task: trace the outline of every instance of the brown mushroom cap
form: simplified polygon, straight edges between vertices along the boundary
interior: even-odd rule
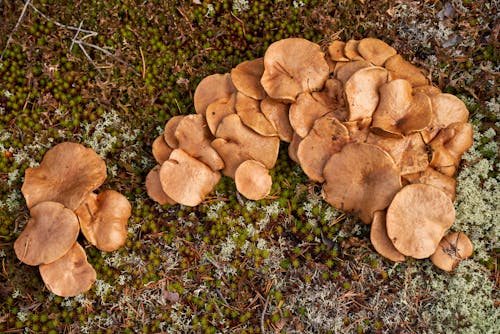
[[[295,101],[296,97],[303,92],[308,92],[321,89],[329,75],[329,66],[319,45],[302,38],[288,38],[272,43],[266,51],[264,57],[264,65],[265,69],[261,79],[261,83],[269,96],[276,99],[291,102]]]
[[[352,39],[348,41],[347,41],[344,49],[344,53],[348,59],[352,60],[353,61],[363,60],[363,58],[358,51],[359,41],[360,40],[356,40]]]
[[[386,60],[397,53],[395,49],[386,43],[381,40],[374,38],[365,38],[360,40],[357,49],[360,55],[365,59],[377,66],[383,66]]]
[[[159,175],[162,188],[166,195],[181,204],[188,206],[195,206],[201,203],[208,193],[212,191],[220,179],[220,173],[215,171],[200,161],[194,158],[181,149],[175,149],[171,154],[169,160],[165,161],[161,167]]]
[[[402,55],[396,54],[386,59],[384,66],[389,72],[390,80],[400,79],[404,79],[410,82],[412,87],[423,86],[428,85],[429,82],[424,71],[407,61],[403,59]]]
[[[48,201],[59,202],[69,209],[74,210],[80,205],[86,195],[100,186],[105,180],[107,175],[105,162],[91,149],[77,143],[65,142],[53,147],[47,152],[39,166],[34,168],[29,168],[26,170],[24,183],[21,189],[29,209],[41,202]]]
[[[235,107],[236,101],[236,92],[228,98],[223,98],[216,101],[207,106],[205,117],[206,117],[206,121],[211,133],[215,136],[218,126],[222,119],[228,115],[236,113]]]
[[[358,214],[364,223],[371,223],[373,212],[383,210],[389,205],[396,192],[402,187],[398,168],[388,153],[374,145],[362,143],[351,143],[344,146],[341,151],[332,155],[325,165],[323,173],[326,182],[323,187],[323,196],[328,203],[343,211],[352,211]]]
[[[231,70],[231,78],[233,83],[237,90],[247,96],[257,100],[261,100],[266,97],[266,93],[260,82],[262,76],[264,71],[264,63],[263,58],[258,58],[253,60],[243,62],[239,64]]]
[[[305,174],[313,181],[324,182],[323,169],[327,161],[332,154],[339,152],[342,148],[349,140],[349,134],[347,129],[338,119],[334,117],[332,113],[328,113],[315,121],[314,125],[308,135],[304,137],[298,146],[297,155],[300,165]]]
[[[168,160],[168,158],[173,149],[170,147],[168,145],[165,141],[164,136],[162,133],[161,135],[157,137],[154,141],[152,145],[152,152],[155,159],[159,164],[163,163],[166,160]]]
[[[371,116],[370,118],[366,118],[356,121],[352,121],[342,122],[349,132],[349,135],[352,141],[362,143],[366,142],[367,138],[370,133],[370,127],[372,120]]]
[[[173,149],[178,148],[179,144],[178,140],[175,136],[175,132],[178,125],[182,120],[185,116],[186,115],[177,115],[169,119],[165,125],[164,132],[164,139],[166,143],[169,147]]]
[[[310,93],[302,93],[297,98],[296,102],[291,105],[289,111],[289,118],[291,126],[296,133],[303,138],[307,135],[313,126],[315,121],[326,114],[331,111],[329,107],[323,100],[319,99],[314,95]]]
[[[358,120],[371,117],[379,102],[379,87],[387,81],[387,70],[381,67],[374,66],[361,69],[355,72],[347,81],[344,88],[348,107],[349,107],[349,121]]]
[[[261,101],[260,106],[261,111],[264,115],[274,127],[277,131],[278,135],[282,141],[289,142],[292,140],[293,132],[289,119],[289,105],[278,101],[269,97],[267,97]]]
[[[258,134],[243,124],[240,118],[236,113],[225,117],[218,127],[216,135],[217,139],[212,142],[213,146],[225,162],[225,166],[222,171],[224,175],[233,178],[236,169],[244,160],[255,160],[259,161],[265,165],[267,169],[272,169],[277,159],[279,148],[279,137],[266,137]]]
[[[247,96],[243,94],[238,92],[236,98],[236,112],[244,124],[259,134],[263,136],[277,136],[278,134],[276,129],[261,111],[260,106],[260,101]]]
[[[46,201],[33,206],[30,210],[30,218],[26,227],[16,240],[14,244],[14,248],[16,255],[21,262],[33,266],[52,262],[63,256],[73,245],[76,241],[80,230],[76,214],[59,202]]]
[[[172,205],[176,204],[176,202],[168,196],[164,192],[161,184],[159,174],[161,166],[157,164],[148,174],[146,177],[145,185],[149,197],[161,205],[169,204]]]
[[[458,232],[454,232],[448,234],[442,238],[434,254],[431,255],[430,259],[438,268],[449,272],[455,269],[459,262],[471,256],[473,252],[473,246],[471,241],[464,233]]]
[[[350,60],[344,54],[345,42],[339,40],[335,40],[330,44],[328,48],[328,52],[330,57],[333,61],[347,62]]]
[[[452,201],[454,201],[456,192],[456,182],[455,178],[449,176],[441,173],[435,170],[431,167],[427,167],[424,171],[418,173],[412,174],[404,175],[404,178],[411,183],[419,183],[428,184],[436,187],[440,189],[447,194]]]
[[[381,85],[379,89],[380,97],[379,103],[373,115],[373,121],[372,126],[393,135],[406,135],[410,133],[423,130],[430,124],[432,115],[431,101],[427,95],[422,93],[418,93],[412,96],[412,88],[409,81],[401,79],[397,79]]]
[[[178,147],[191,156],[207,165],[214,171],[222,169],[224,166],[224,162],[215,149],[211,146],[211,142],[214,138],[209,129],[204,116],[199,114],[193,114],[189,115],[186,115],[179,123],[175,131],[175,136],[179,143]]]
[[[341,65],[340,66],[336,66],[334,73],[336,78],[341,81],[344,86],[348,80],[353,74],[359,70],[364,68],[371,67],[371,63],[365,60],[358,60],[356,61],[352,61],[345,63],[340,63]]]
[[[194,105],[196,113],[200,114],[205,115],[207,106],[212,103],[222,98],[228,98],[231,94],[236,92],[236,89],[233,84],[229,72],[224,74],[216,74],[210,75],[201,80],[196,89],[193,97]]]
[[[455,212],[453,204],[448,195],[439,189],[431,185],[423,184],[411,184],[402,188],[395,196],[388,208],[386,220],[387,232],[389,237],[398,251],[405,255],[418,259],[427,258],[435,252],[438,245],[446,230],[450,228],[455,219]]]
[[[75,211],[79,220],[81,229],[84,235],[89,242],[100,250],[109,252],[116,250],[125,244],[127,236],[127,222],[131,214],[131,206],[127,198],[118,192],[113,190],[107,190],[99,194],[90,193],[82,204]]]
[[[87,257],[83,248],[75,241],[69,251],[62,257],[52,263],[40,265],[39,269],[42,279],[49,290],[56,295],[63,297],[70,297],[78,295],[89,290],[96,279],[96,273],[92,266],[87,261]]]
[[[386,211],[376,211],[373,215],[373,219],[370,228],[370,239],[373,246],[378,253],[394,262],[398,262],[405,261],[405,256],[398,251],[394,246],[389,238],[387,234],[386,225]]]
[[[298,148],[302,139],[298,134],[294,132],[292,137],[292,141],[290,143],[288,147],[288,155],[292,160],[298,164],[300,164],[299,161],[298,155],[297,154]]]
[[[267,168],[261,163],[255,160],[247,160],[239,165],[235,172],[235,182],[237,190],[248,199],[253,200],[260,200],[269,194],[272,186],[272,179]]]

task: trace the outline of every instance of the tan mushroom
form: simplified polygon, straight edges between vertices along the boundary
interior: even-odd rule
[[[191,206],[195,206],[201,203],[208,194],[214,189],[220,178],[220,173],[215,171],[200,161],[194,158],[181,149],[175,149],[171,154],[169,159],[162,164],[159,175],[162,188],[166,195],[182,205]]]
[[[127,222],[131,214],[131,206],[127,198],[118,192],[113,190],[107,190],[98,194],[90,193],[82,204],[75,211],[78,217],[82,233],[89,242],[100,250],[109,252],[116,250],[125,244],[127,236]]]
[[[257,100],[261,100],[266,97],[266,93],[260,82],[262,76],[264,71],[264,65],[263,58],[258,58],[253,60],[243,62],[239,64],[231,70],[231,78],[233,83],[237,90],[247,96]]]
[[[384,66],[389,72],[390,80],[400,79],[404,79],[410,82],[412,87],[424,86],[429,84],[426,74],[423,70],[419,68],[407,61],[403,59],[402,55],[396,54],[386,60]]]
[[[235,109],[243,124],[263,136],[277,136],[278,134],[276,128],[272,124],[261,111],[260,106],[260,101],[247,96],[243,94],[238,92],[236,98],[236,102]]]
[[[327,161],[332,154],[339,152],[342,148],[349,140],[349,134],[347,129],[338,119],[334,117],[332,113],[329,113],[316,120],[311,130],[307,136],[303,138],[298,146],[297,155],[300,165],[305,174],[313,181],[324,182],[323,169]]]
[[[202,162],[213,170],[215,171],[220,170],[224,167],[224,162],[215,149],[211,146],[211,142],[214,138],[209,129],[204,116],[199,114],[192,114],[190,115],[186,115],[179,123],[175,131],[175,136],[179,143],[178,147],[194,158]]]
[[[405,256],[398,251],[394,246],[389,238],[387,234],[386,223],[386,211],[376,211],[373,215],[373,219],[370,228],[370,239],[373,246],[378,253],[386,258],[390,259],[391,261],[398,262],[405,261]]]
[[[289,116],[289,105],[278,101],[267,96],[265,99],[261,101],[260,106],[261,111],[277,131],[278,135],[282,141],[289,142],[292,140],[293,130],[290,123]]]
[[[330,57],[333,61],[342,62],[347,62],[350,60],[344,54],[345,42],[339,40],[335,40],[330,44],[328,48],[328,52]]]
[[[354,121],[350,121],[342,122],[349,132],[349,135],[352,141],[362,143],[366,142],[367,138],[370,133],[370,126],[372,121],[371,117]]]
[[[228,115],[236,113],[235,107],[236,101],[236,93],[230,95],[230,97],[226,98],[222,98],[212,103],[207,107],[205,116],[207,124],[212,134],[215,136],[218,126],[222,119]]]
[[[340,62],[341,66],[337,66],[334,72],[336,78],[341,81],[343,85],[345,85],[349,78],[356,72],[361,69],[369,67],[372,67],[371,63],[365,60],[358,60],[356,61],[352,61],[345,63],[341,63]]]
[[[318,99],[317,96],[310,93],[301,93],[298,97],[295,103],[290,106],[289,113],[289,118],[291,126],[296,133],[303,138],[308,134],[316,120],[325,115],[331,111],[329,107],[322,99]]]
[[[261,163],[255,160],[246,160],[238,166],[235,172],[235,180],[236,188],[242,195],[251,200],[258,200],[262,199],[268,195],[272,186],[272,179],[267,168]]]
[[[298,134],[294,132],[292,137],[292,141],[290,143],[288,147],[288,155],[292,160],[298,164],[300,164],[299,159],[297,154],[298,148],[302,139]]]
[[[434,254],[432,254],[430,258],[434,265],[443,270],[449,272],[454,270],[461,260],[463,260],[469,257],[473,254],[473,246],[471,241],[464,233],[458,232],[454,232],[448,234],[442,238]]]
[[[39,269],[42,279],[50,292],[62,297],[72,297],[88,291],[96,280],[96,273],[92,266],[87,261],[87,257],[83,248],[75,241],[69,251],[62,257],[55,261],[48,264],[40,265]]]
[[[105,180],[107,175],[105,162],[91,149],[77,143],[65,142],[55,146],[47,152],[39,166],[32,168],[26,170],[24,183],[21,189],[29,209],[41,202],[48,201],[59,202],[69,209],[74,210],[80,205],[86,195],[100,186]]]
[[[426,94],[420,93],[412,96],[412,88],[409,81],[401,79],[397,79],[381,85],[379,89],[380,97],[379,103],[373,115],[372,127],[385,132],[389,135],[399,136],[423,130],[429,126],[432,116],[431,100]]]
[[[159,174],[161,166],[157,165],[147,174],[145,184],[148,196],[159,204],[162,205],[168,204],[173,205],[178,203],[172,199],[168,196],[164,192],[161,184]]]
[[[26,264],[34,266],[55,261],[64,255],[73,245],[76,241],[80,230],[77,216],[71,209],[67,208],[61,203],[50,201],[46,201],[33,206],[30,210],[30,218],[26,226],[14,243],[14,250],[19,260]]]
[[[323,196],[328,203],[341,210],[358,214],[363,222],[368,224],[372,221],[374,212],[383,210],[390,204],[392,199],[401,186],[401,182],[398,168],[389,154],[377,146],[363,143],[351,143],[344,146],[341,151],[332,155],[324,167],[323,174],[326,182],[323,186]]]
[[[329,66],[319,45],[301,38],[288,38],[272,43],[266,51],[264,57],[264,65],[265,69],[261,79],[261,83],[269,96],[276,99],[289,102],[293,102],[300,93],[320,90],[323,86],[329,75]]]
[[[386,43],[379,39],[373,38],[365,38],[361,40],[360,39],[357,49],[360,55],[365,59],[377,66],[383,66],[386,60],[397,53],[395,49]]]
[[[404,175],[403,178],[412,183],[419,183],[428,184],[434,186],[438,188],[447,194],[452,201],[454,201],[456,193],[456,182],[455,178],[446,175],[439,172],[435,170],[431,167],[427,167],[425,170],[418,173]]]
[[[455,212],[453,204],[448,195],[439,189],[431,185],[423,184],[411,184],[402,188],[394,197],[387,210],[386,224],[387,226],[387,234],[398,251],[405,255],[418,259],[426,258],[430,256],[435,252],[442,237],[455,221]]]
[[[216,74],[210,75],[201,80],[196,89],[193,97],[194,105],[196,113],[200,114],[205,115],[207,106],[216,101],[222,98],[229,98],[231,94],[235,93],[236,89],[232,82],[231,77],[229,73],[223,74]]]
[[[349,110],[349,121],[353,121],[371,117],[379,102],[379,87],[387,81],[387,72],[384,68],[375,66],[361,69],[355,72],[347,81],[344,88],[345,92],[346,100]]]
[[[186,115],[178,115],[169,119],[165,125],[164,132],[164,139],[167,145],[172,149],[178,148],[179,144],[179,143],[175,135],[175,132],[178,125],[183,119]]]
[[[442,93],[442,91],[438,87],[428,84],[430,85],[425,85],[421,86],[413,87],[413,94],[419,93],[423,93],[428,95],[429,96]]]
[[[157,137],[154,141],[152,145],[152,152],[155,159],[157,163],[161,164],[162,163],[166,160],[168,160],[168,158],[173,149],[170,147],[168,145],[165,141],[164,136],[162,133],[161,135]]]
[[[344,53],[349,60],[354,61],[363,60],[363,58],[358,51],[359,41],[360,40],[356,40],[352,39],[348,41],[347,41],[344,49]]]

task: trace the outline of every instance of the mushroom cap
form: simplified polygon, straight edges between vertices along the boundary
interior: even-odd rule
[[[189,115],[186,115],[179,123],[175,131],[175,136],[179,143],[178,147],[191,156],[207,165],[214,171],[222,169],[224,166],[224,162],[215,149],[211,146],[211,142],[214,138],[209,129],[204,116],[199,114],[193,114]]]
[[[157,165],[152,168],[146,177],[145,185],[149,197],[161,205],[169,204],[172,205],[176,204],[176,202],[168,196],[164,192],[161,184],[159,174],[161,166]]]
[[[86,195],[100,186],[105,180],[107,175],[105,162],[91,149],[79,144],[70,142],[64,142],[53,147],[46,153],[39,166],[27,169],[25,175],[25,179],[21,190],[25,198],[28,208],[31,208],[40,202],[49,201],[59,202],[69,209],[74,210],[80,205]]]
[[[302,136],[301,138],[297,133],[294,132],[292,137],[292,141],[290,143],[288,147],[288,155],[292,160],[298,164],[300,164],[299,159],[297,154],[298,150],[298,148],[302,140]]]
[[[166,160],[168,160],[168,158],[173,149],[170,147],[168,145],[165,141],[163,133],[162,135],[161,133],[154,141],[152,145],[152,152],[155,159],[157,163],[161,164]]]
[[[127,236],[127,222],[131,214],[131,205],[125,196],[114,190],[107,190],[99,194],[90,193],[82,204],[75,211],[79,220],[81,229],[86,239],[100,250],[109,252],[116,250],[125,244]]]
[[[397,53],[395,49],[386,43],[379,39],[373,38],[365,38],[361,40],[360,39],[357,49],[360,55],[365,59],[377,66],[383,66],[386,60]]]
[[[386,219],[387,231],[389,237],[398,251],[405,255],[418,259],[426,258],[433,254],[445,232],[455,222],[455,212],[453,204],[448,195],[441,190],[431,185],[423,184],[411,184],[402,188],[394,197],[387,210],[387,215]]]
[[[207,106],[212,103],[222,98],[228,98],[231,94],[236,92],[236,89],[232,82],[230,73],[226,73],[224,74],[213,74],[206,77],[201,80],[196,89],[193,97],[194,105],[196,113],[200,114],[205,115]]]
[[[396,54],[386,59],[384,66],[389,72],[390,80],[400,79],[404,79],[410,82],[412,87],[423,86],[430,84],[426,74],[423,70],[419,68],[407,61],[403,59],[402,55]]]
[[[349,140],[349,133],[347,129],[338,119],[333,116],[333,113],[328,113],[315,121],[314,125],[308,135],[304,137],[298,146],[297,155],[300,165],[305,174],[313,181],[324,182],[323,169],[327,161],[332,154],[339,152],[342,148]]]
[[[373,115],[373,121],[372,126],[393,135],[406,135],[410,133],[423,130],[430,124],[432,115],[432,110],[430,98],[426,94],[420,93],[412,96],[412,88],[409,81],[401,79],[397,79],[381,85],[379,89],[380,97],[379,103]]]
[[[264,66],[265,70],[261,79],[261,83],[269,96],[276,99],[289,102],[293,102],[300,93],[318,90],[322,88],[329,75],[329,66],[319,45],[302,38],[289,38],[280,40],[271,44],[266,51],[264,57]]]
[[[386,258],[390,259],[391,261],[398,262],[405,261],[405,256],[398,251],[394,246],[389,238],[387,234],[386,223],[386,211],[376,211],[373,215],[373,219],[370,228],[370,239],[373,246],[378,253]]]
[[[72,246],[76,241],[80,230],[76,214],[71,210],[60,203],[51,201],[46,201],[33,206],[30,210],[31,217],[23,231],[16,240],[14,244],[14,249],[17,256],[20,261],[26,264],[34,266],[55,261],[64,255]]]
[[[342,122],[349,132],[349,135],[352,141],[362,143],[366,142],[367,138],[370,133],[370,127],[372,120],[371,116],[370,118],[365,118],[360,120],[354,121],[350,121]]]
[[[293,129],[291,126],[289,118],[289,105],[276,100],[269,97],[267,97],[261,101],[260,106],[261,111],[277,131],[278,135],[282,141],[289,142],[292,140],[293,133]]]
[[[166,195],[182,205],[191,206],[195,206],[201,203],[208,193],[212,191],[220,179],[220,173],[215,171],[200,161],[194,158],[181,149],[175,149],[170,156],[169,160],[165,161],[161,167],[159,175],[162,188]]]
[[[39,269],[42,279],[49,291],[57,295],[63,297],[73,297],[89,290],[96,279],[96,273],[92,266],[87,261],[87,257],[83,248],[75,241],[69,251],[62,257],[52,263],[40,265]]]
[[[207,106],[205,117],[206,121],[211,133],[215,136],[218,126],[224,117],[228,115],[236,113],[235,107],[236,101],[236,93],[230,95],[230,97],[226,98],[222,98],[214,102]]]
[[[302,93],[297,98],[296,102],[291,105],[289,111],[289,118],[291,126],[296,133],[303,138],[308,134],[317,119],[325,115],[331,111],[329,107],[322,99],[318,99],[317,96],[310,93]]]
[[[429,96],[442,93],[441,89],[437,87],[430,84],[428,84],[426,85],[413,87],[413,93],[416,94],[417,92],[426,94]]]
[[[398,168],[389,154],[377,146],[363,143],[349,143],[343,147],[341,151],[332,155],[325,165],[323,173],[326,182],[323,186],[323,196],[328,203],[343,211],[352,211],[358,214],[364,223],[371,223],[373,212],[383,210],[390,204],[396,192],[402,187]]]
[[[179,144],[178,140],[175,135],[175,132],[178,125],[182,120],[185,116],[186,115],[176,115],[178,116],[174,116],[167,121],[165,125],[164,132],[164,139],[167,145],[172,149],[178,148]]]
[[[272,186],[272,179],[267,168],[261,163],[255,160],[246,160],[238,166],[235,172],[235,180],[236,188],[242,195],[251,200],[260,200],[268,195]]]
[[[255,160],[259,161],[265,165],[267,169],[272,169],[276,162],[279,150],[279,136],[268,137],[260,135],[243,124],[240,118],[237,114],[227,115],[221,122],[216,132],[216,138],[212,143],[213,146],[225,162],[225,166],[222,171],[224,175],[233,178],[236,169],[244,160]]]
[[[348,41],[347,41],[344,49],[344,53],[349,60],[353,61],[363,60],[363,58],[358,51],[359,41],[359,40],[352,39]]]
[[[357,61],[352,61],[345,63],[339,63],[342,65],[336,66],[336,67],[334,72],[337,79],[341,81],[344,86],[348,80],[354,73],[363,68],[372,67],[371,63],[365,60],[355,60]]]
[[[333,61],[347,62],[350,60],[344,54],[344,50],[346,43],[343,41],[339,40],[335,40],[330,44],[328,48],[328,52],[330,57]]]
[[[447,175],[441,173],[435,170],[431,167],[427,167],[425,170],[418,173],[412,174],[404,175],[404,178],[411,183],[420,183],[427,184],[431,185],[440,189],[447,194],[452,201],[454,201],[456,193],[456,179]]]
[[[238,92],[236,98],[236,112],[244,124],[259,134],[263,136],[276,136],[278,135],[277,131],[270,121],[269,121],[261,111],[260,106],[260,101],[247,96],[243,94]]]
[[[471,256],[473,252],[473,246],[471,241],[464,233],[458,232],[454,232],[448,234],[442,238],[435,252],[431,256],[430,258],[434,265],[443,270],[449,272],[455,269],[455,268],[461,260],[465,259]]]
[[[237,90],[247,96],[257,100],[261,100],[266,97],[266,93],[260,82],[262,76],[264,71],[264,63],[263,58],[258,58],[253,60],[245,61],[239,64],[231,70],[231,78],[233,83]]]
[[[363,68],[355,72],[347,81],[344,88],[346,98],[349,109],[349,121],[358,120],[371,117],[379,102],[379,87],[387,81],[387,70],[381,67],[371,67]]]

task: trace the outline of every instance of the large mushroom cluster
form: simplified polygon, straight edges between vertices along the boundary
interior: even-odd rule
[[[39,166],[26,169],[24,184],[21,189],[30,212],[30,218],[25,228],[14,243],[14,250],[19,260],[26,264],[39,267],[40,274],[47,288],[56,295],[67,297],[77,295],[88,290],[96,279],[96,272],[88,262],[84,249],[77,241],[80,231],[91,244],[104,251],[114,251],[125,243],[127,235],[127,221],[131,214],[131,205],[123,195],[113,190],[105,190],[98,194],[93,192],[105,181],[107,175],[105,162],[91,149],[76,143],[66,142],[57,145],[47,152]]]
[[[432,85],[424,71],[402,58],[393,47],[376,38],[332,42],[324,52],[319,45],[301,38],[288,38],[271,44],[263,57],[239,64],[228,73],[210,75],[200,82],[194,94],[195,114],[173,117],[167,122],[164,133],[153,142],[153,154],[158,163],[149,174],[146,181],[148,195],[159,203],[197,205],[213,190],[222,174],[234,179],[238,191],[249,199],[258,200],[268,195],[271,187],[269,172],[276,162],[280,140],[289,143],[288,152],[291,159],[298,163],[310,180],[323,184],[323,197],[331,205],[341,210],[357,214],[364,223],[372,224],[371,241],[380,254],[394,261],[402,261],[408,256],[420,259],[430,257],[438,267],[448,271],[456,265],[456,260],[470,256],[472,251],[464,252],[456,240],[467,238],[463,233],[458,237],[444,235],[454,222],[455,174],[463,153],[472,145],[472,127],[468,122],[468,110],[462,101]],[[445,253],[454,264],[442,264],[435,253]]]

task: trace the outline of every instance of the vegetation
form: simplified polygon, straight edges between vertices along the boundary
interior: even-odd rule
[[[500,121],[498,86],[499,47],[498,4],[494,1],[336,1],[308,0],[163,1],[101,0],[71,2],[56,0],[0,1],[0,241],[0,332],[97,333],[118,332],[283,333],[494,333],[500,326],[498,269],[500,198],[498,145]],[[321,199],[318,185],[308,182],[304,174],[288,157],[283,145],[277,165],[271,172],[274,181],[271,195],[263,201],[246,201],[236,194],[233,181],[224,177],[208,200],[196,207],[157,205],[145,194],[144,178],[155,163],[150,146],[170,116],[193,113],[193,94],[198,82],[209,74],[226,72],[242,61],[262,56],[271,42],[291,36],[306,38],[326,46],[334,39],[378,37],[395,47],[405,58],[428,70],[437,86],[460,97],[468,106],[475,129],[475,144],[466,155],[457,177],[456,229],[467,233],[475,247],[475,254],[448,275],[425,261],[409,261],[396,265],[378,256],[369,243],[369,229],[353,217],[338,212]],[[85,247],[90,262],[97,272],[97,281],[89,292],[73,298],[60,298],[46,291],[37,269],[18,262],[12,246],[30,216],[20,190],[26,168],[37,165],[49,148],[62,141],[75,141],[91,147],[106,160],[109,174],[104,187],[121,191],[133,206],[127,242],[120,250],[108,253]]]

